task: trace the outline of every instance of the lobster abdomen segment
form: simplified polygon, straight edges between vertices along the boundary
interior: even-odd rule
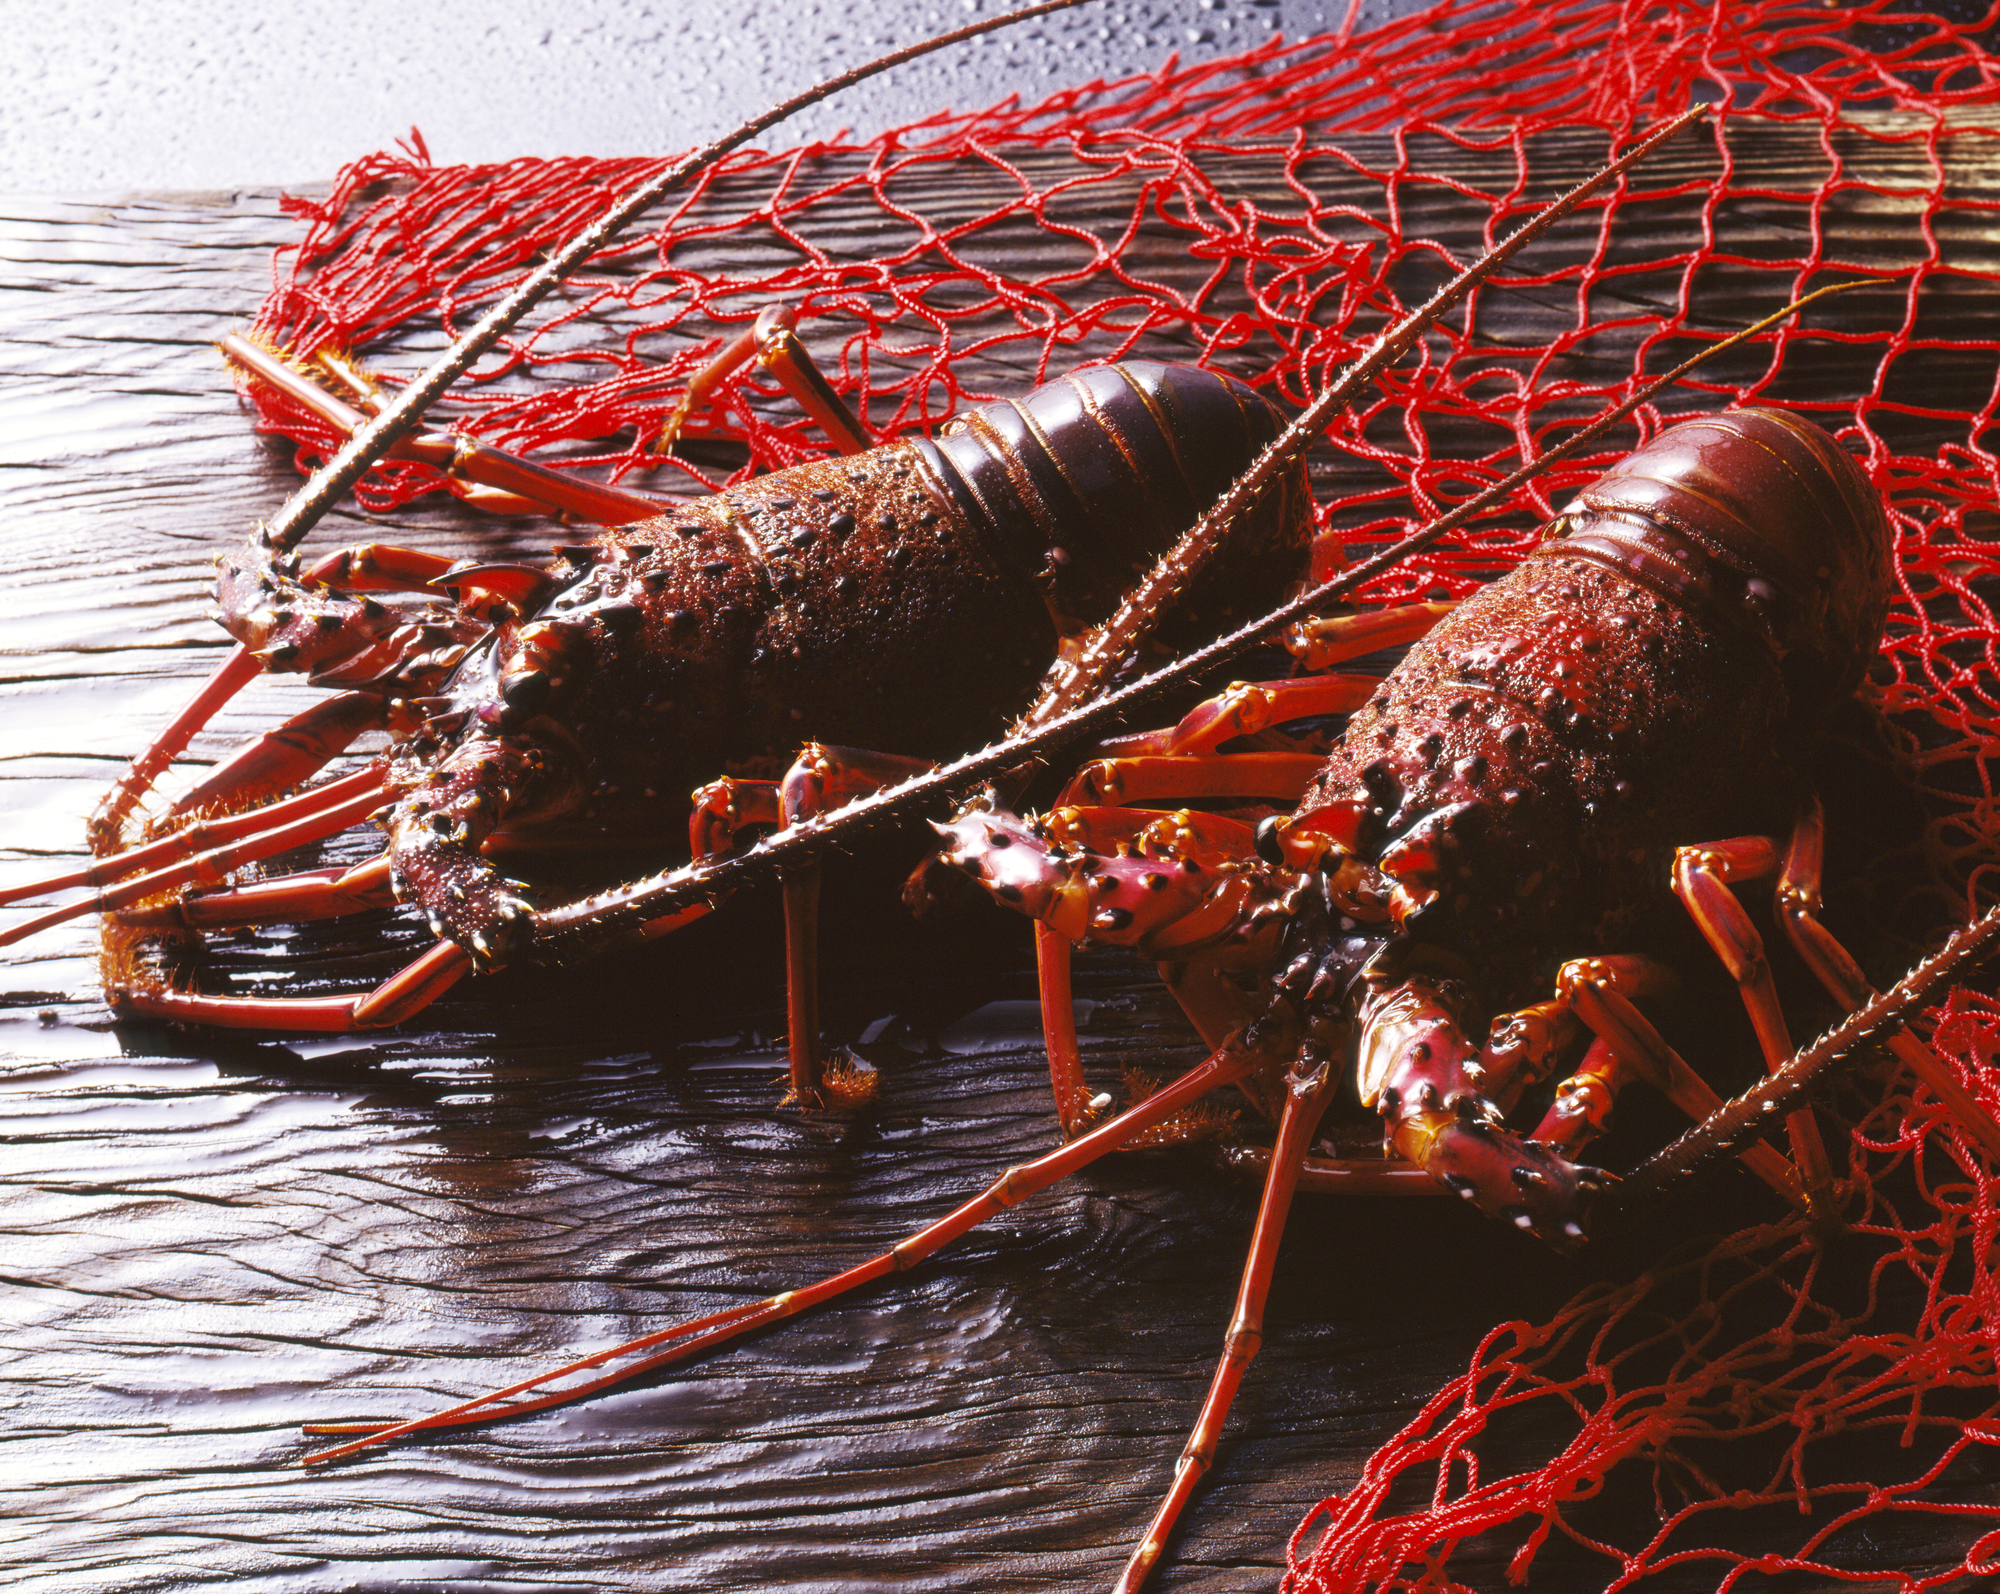
[[[954,421],[932,444],[942,476],[1003,562],[1033,578],[1061,629],[1097,624],[1108,618],[1150,564],[1205,512],[1283,429],[1284,419],[1264,397],[1234,378],[1199,367],[1136,361],[1085,368],[1037,388],[1024,398],[985,404]],[[1205,641],[1220,620],[1272,600],[1300,571],[1310,507],[1302,466],[1294,466],[1232,532],[1227,553],[1194,587],[1163,629],[1170,636]]]

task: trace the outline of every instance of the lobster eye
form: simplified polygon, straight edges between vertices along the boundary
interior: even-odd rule
[[[1271,814],[1264,819],[1256,826],[1254,846],[1258,856],[1268,863],[1281,866],[1286,862],[1282,846],[1282,831],[1286,822],[1285,815]]]

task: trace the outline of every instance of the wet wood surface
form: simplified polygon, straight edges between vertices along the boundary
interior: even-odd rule
[[[1024,922],[993,913],[918,931],[889,902],[914,845],[905,838],[834,871],[828,1024],[881,1070],[880,1100],[852,1117],[805,1117],[778,1106],[782,1012],[775,910],[750,900],[674,941],[588,969],[472,982],[398,1032],[343,1040],[229,1036],[113,1022],[96,986],[96,929],[83,919],[6,951],[0,981],[0,1558],[17,1590],[726,1588],[1066,1590],[1109,1583],[1162,1489],[1217,1353],[1255,1193],[1190,1152],[1117,1158],[1016,1209],[918,1271],[709,1358],[577,1407],[300,1472],[300,1421],[417,1414],[687,1316],[795,1285],[866,1257],[1053,1142]],[[0,208],[4,678],[0,680],[0,866],[20,880],[80,854],[81,822],[108,781],[221,655],[222,633],[203,617],[211,559],[295,484],[285,453],[254,437],[210,340],[247,323],[267,286],[270,249],[295,235],[272,192]],[[1257,1366],[1161,1586],[1172,1591],[1272,1588],[1288,1536],[1506,1318],[1549,1313],[1581,1282],[1577,1270],[1443,1202],[1310,1200],[1293,1220]],[[216,952],[241,983],[327,991],[378,979],[424,943],[406,919],[378,914],[334,926],[236,935]],[[1093,1068],[1129,1062],[1159,1076],[1199,1053],[1144,971],[1110,958],[1087,963],[1078,985]],[[368,533],[454,552],[538,548],[548,535],[442,509],[369,522]],[[246,693],[188,751],[195,767],[309,699],[302,685],[271,680]],[[314,534],[326,548],[361,531],[350,513]],[[364,856],[372,832],[328,845],[328,862]]]

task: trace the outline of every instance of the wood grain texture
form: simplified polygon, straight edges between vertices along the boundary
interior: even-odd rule
[[[941,933],[908,927],[888,903],[908,854],[892,842],[836,871],[828,901],[852,903],[825,974],[830,1026],[882,1069],[881,1101],[849,1120],[779,1110],[781,1004],[775,910],[750,900],[666,945],[572,974],[524,970],[467,987],[390,1036],[301,1042],[113,1025],[95,987],[95,928],[75,923],[8,952],[0,983],[0,1559],[21,1591],[260,1589],[1070,1589],[1110,1582],[1157,1497],[1214,1361],[1254,1194],[1190,1153],[1115,1160],[1027,1204],[913,1275],[692,1366],[581,1406],[301,1474],[297,1423],[311,1418],[412,1415],[692,1314],[796,1284],[870,1254],[1053,1141],[1024,922],[980,913]],[[290,491],[285,454],[254,438],[209,340],[248,321],[267,284],[269,250],[293,235],[272,193],[0,205],[0,604],[7,612],[0,720],[4,879],[30,878],[80,850],[81,822],[104,785],[221,653],[221,632],[202,618],[212,554]],[[1161,1586],[1173,1592],[1271,1587],[1290,1531],[1505,1318],[1546,1314],[1583,1275],[1448,1204],[1306,1201],[1288,1234],[1263,1352]],[[423,944],[416,927],[386,915],[231,938],[216,961],[242,982],[331,990],[378,978]],[[1144,972],[1101,958],[1078,978],[1093,1065],[1128,1060],[1160,1074],[1197,1051]],[[455,553],[536,550],[547,530],[483,521],[442,508],[369,522],[367,532]],[[188,752],[198,766],[312,695],[275,679],[247,692]],[[1853,241],[1893,266],[1914,246],[1910,214],[1857,214]],[[1526,294],[1494,330],[1521,349],[1568,306]],[[1581,139],[1550,150],[1550,187],[1587,161]],[[1991,313],[1991,293],[1960,283],[1951,313]],[[1444,208],[1420,221],[1464,245],[1467,217]],[[1279,195],[1276,178],[1239,159],[1231,180]],[[1186,272],[1186,257],[1140,247],[1147,270]],[[314,534],[328,548],[362,527],[350,514]],[[367,836],[330,843],[328,862],[363,856]],[[857,219],[833,243],[865,250],[869,224]],[[1725,1175],[1717,1201],[1758,1201]],[[1985,234],[1947,242],[1983,260]],[[1660,217],[1662,248],[1691,214]]]

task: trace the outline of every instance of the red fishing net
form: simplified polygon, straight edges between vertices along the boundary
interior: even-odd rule
[[[646,235],[612,249],[446,399],[444,419],[486,440],[567,467],[693,492],[827,447],[755,374],[728,386],[664,459],[651,448],[692,373],[770,302],[799,306],[802,334],[878,436],[931,427],[965,404],[1088,360],[1132,355],[1213,361],[1298,405],[1391,318],[1645,125],[1703,99],[1720,115],[1526,254],[1335,426],[1312,462],[1322,513],[1355,547],[1377,545],[1493,479],[1656,371],[1804,290],[1857,276],[1866,286],[1701,373],[1596,456],[1549,473],[1512,509],[1376,584],[1373,601],[1468,587],[1520,556],[1555,505],[1671,414],[1757,398],[1805,409],[1861,456],[1895,511],[1902,587],[1869,694],[1926,822],[1854,892],[1881,927],[1878,976],[1986,896],[1996,850],[1994,671],[2000,333],[1984,297],[2000,200],[2000,58],[1988,52],[1997,11],[1951,20],[1884,0],[1856,4],[1524,2],[1442,7],[1386,26],[919,124],[864,143],[736,155],[660,210]],[[1613,1587],[1698,1563],[1722,1583],[1787,1571],[1929,1589],[1980,1573],[1996,1508],[1979,1493],[2000,1452],[1994,1377],[1994,1181],[1925,1099],[1899,1090],[1855,1110],[1849,1233],[1829,1249],[1786,1222],[1750,1230],[1578,1299],[1551,1323],[1497,1328],[1471,1367],[1299,1530],[1289,1589],[1456,1588],[1454,1549],[1478,1534],[1518,1540],[1517,1580],[1554,1534],[1588,1550]],[[256,335],[303,362],[322,350],[412,368],[540,257],[664,163],[576,159],[434,168],[418,145],[349,167],[326,200],[296,204],[309,232],[285,257]],[[1999,1111],[2000,1007],[1961,992],[1935,1021],[1937,1045]],[[1603,1543],[1592,1505],[1646,1477],[1661,1515],[1650,1543]],[[360,497],[382,509],[443,484],[427,467],[397,463],[372,472]],[[317,459],[338,441],[324,426],[258,388],[263,419]],[[1544,1459],[1502,1477],[1480,1463],[1505,1431]],[[1896,1538],[1917,1516],[1967,1518],[1957,1537]],[[1726,1547],[1770,1543],[1773,1508],[1795,1514],[1784,1554]]]

